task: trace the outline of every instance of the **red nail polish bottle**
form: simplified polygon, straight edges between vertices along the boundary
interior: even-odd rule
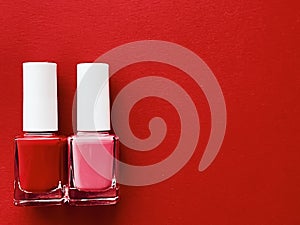
[[[15,170],[14,193],[14,204],[19,206],[34,205],[32,206],[45,205],[59,205],[64,203],[64,187],[67,181],[67,142],[65,137],[57,134],[58,129],[57,106],[57,84],[56,63],[38,62],[23,63],[23,128],[24,134],[15,138]]]
[[[117,170],[116,159],[118,155],[118,145],[119,141],[118,137],[110,133],[109,77],[108,68],[108,64],[100,63],[83,63],[77,65],[77,133],[69,138],[69,154],[70,159],[69,172],[69,205],[84,205],[88,206],[97,205],[109,205],[117,203],[119,196],[119,186],[116,180],[116,174]]]

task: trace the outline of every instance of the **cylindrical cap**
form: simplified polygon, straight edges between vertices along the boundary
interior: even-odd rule
[[[27,62],[23,64],[23,131],[37,132],[58,131],[57,101],[57,67],[56,63],[40,62]]]
[[[77,127],[77,131],[106,131],[110,130],[110,113],[109,90],[109,68],[108,64],[102,63],[82,63],[77,65]]]

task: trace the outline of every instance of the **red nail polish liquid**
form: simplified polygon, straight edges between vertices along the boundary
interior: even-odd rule
[[[116,159],[118,156],[118,145],[119,141],[118,137],[108,132],[110,130],[109,87],[108,80],[109,82],[108,64],[100,63],[83,63],[77,65],[77,133],[69,138],[69,202],[70,205],[83,205],[87,206],[98,205],[107,205],[116,204],[119,198],[119,185],[117,184],[116,175],[117,170]]]
[[[43,205],[59,205],[64,203],[64,190],[67,180],[67,142],[65,137],[57,135],[57,88],[56,67],[55,63],[37,63],[23,63],[23,126],[24,134],[15,139],[15,170],[14,193],[14,204],[22,206],[30,205],[34,206]]]

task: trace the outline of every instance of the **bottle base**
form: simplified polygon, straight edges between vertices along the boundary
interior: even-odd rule
[[[15,206],[57,206],[64,205],[64,199],[54,199],[48,200],[50,199],[44,199],[28,200],[29,199],[23,200],[17,200],[15,198],[13,202]]]
[[[64,192],[63,188],[62,187],[58,187],[50,191],[45,192],[41,192],[35,193],[26,191],[21,189],[19,185],[15,185],[14,195],[14,199],[13,202],[15,206],[49,206],[62,205],[65,203]]]
[[[89,191],[79,190],[75,188],[70,188],[69,191],[69,197],[68,202],[70,206],[85,206],[106,205],[113,205],[117,203],[119,199],[119,188],[113,187],[115,188],[110,188],[106,190],[102,191]]]

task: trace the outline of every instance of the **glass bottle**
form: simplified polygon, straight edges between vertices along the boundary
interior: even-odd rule
[[[14,205],[21,206],[31,205],[35,206],[40,205],[60,205],[64,203],[64,188],[67,182],[67,139],[63,136],[57,134],[58,127],[57,118],[57,83],[56,64],[43,62],[29,62],[23,64],[23,128],[24,134],[15,138],[15,160],[14,201]]]
[[[119,142],[118,137],[110,132],[109,83],[108,65],[103,63],[83,63],[77,65],[77,132],[73,136],[69,137],[69,186],[68,193],[70,205],[105,205],[118,203],[119,195],[119,186],[116,180],[116,175],[117,169],[116,160],[118,153]]]

